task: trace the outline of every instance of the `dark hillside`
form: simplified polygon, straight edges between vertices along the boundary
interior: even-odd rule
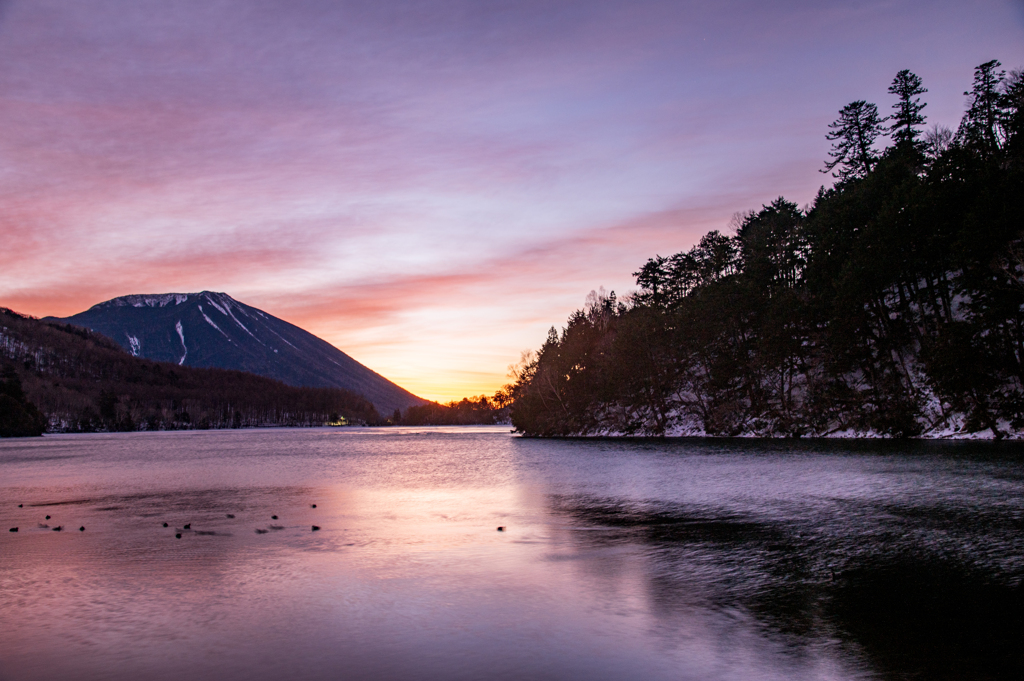
[[[32,402],[26,398],[19,377],[12,367],[5,367],[0,378],[0,437],[21,437],[41,435],[45,430],[47,422],[45,417]]]
[[[87,329],[30,318],[0,307],[0,363],[17,376],[27,399],[45,415],[49,431],[73,431],[323,425],[328,422],[377,423],[380,418],[370,401],[350,391],[336,388],[303,388],[288,386],[275,380],[239,371],[192,368],[133,357],[111,340]]]

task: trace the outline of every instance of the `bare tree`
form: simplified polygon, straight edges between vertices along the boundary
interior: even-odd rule
[[[926,154],[933,159],[937,158],[948,149],[952,142],[954,137],[954,132],[948,127],[936,124],[924,134],[924,150]]]

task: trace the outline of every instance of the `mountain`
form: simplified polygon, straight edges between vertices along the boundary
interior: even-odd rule
[[[373,405],[362,396],[344,389],[329,387],[297,387],[248,372],[215,368],[194,368],[134,357],[106,336],[78,326],[38,320],[0,307],[0,437],[33,435],[43,432],[76,432],[232,428],[278,426],[315,426],[353,424],[377,425],[382,419]]]
[[[232,298],[224,293],[204,291],[199,293],[173,293],[154,295],[127,295],[98,304],[86,311],[66,318],[46,319],[85,327],[113,339],[134,356],[186,366],[240,370],[275,379],[292,386],[342,388],[362,395],[372,402],[381,414],[390,414],[396,410],[427,403],[361,364],[325,341],[300,328]]]

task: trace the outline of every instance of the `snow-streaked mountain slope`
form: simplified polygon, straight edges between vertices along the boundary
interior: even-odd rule
[[[133,355],[188,366],[243,370],[297,386],[345,388],[361,394],[371,401],[383,416],[426,402],[369,369],[325,341],[293,325],[255,308],[239,302],[224,293],[204,291],[199,293],[122,296],[96,305],[86,311],[57,321],[83,326],[112,338]]]

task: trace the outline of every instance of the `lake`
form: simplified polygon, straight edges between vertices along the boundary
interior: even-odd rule
[[[511,436],[506,428],[281,429],[74,435],[0,442],[0,679],[644,679],[1024,679],[1024,447],[999,443],[536,440]]]

